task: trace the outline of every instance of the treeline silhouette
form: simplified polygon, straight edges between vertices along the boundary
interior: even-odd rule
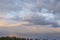
[[[36,39],[30,38],[31,39],[27,38],[23,38],[11,37],[0,37],[0,40],[42,40],[40,39]],[[42,39],[43,40],[49,40],[47,39]],[[57,39],[52,39],[55,40]]]

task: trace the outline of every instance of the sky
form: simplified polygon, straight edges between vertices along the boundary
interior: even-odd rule
[[[13,35],[17,35],[15,36],[19,35],[19,37],[21,33],[21,36],[32,36],[30,37],[34,36],[34,38],[37,34],[37,36],[42,35],[39,37],[43,37],[43,38],[47,36],[48,37],[49,37],[53,38],[51,37],[59,39],[60,35],[59,32],[60,34],[60,0],[0,0],[0,35],[2,36]]]

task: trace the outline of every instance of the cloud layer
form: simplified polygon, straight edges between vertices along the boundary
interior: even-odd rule
[[[30,23],[37,25],[35,24],[40,25],[52,25],[54,27],[60,27],[60,24],[56,21],[60,20],[60,16],[59,18],[60,13],[59,15],[60,11],[59,13],[60,7],[59,8],[60,1],[58,0],[11,0],[5,1],[7,0],[3,1],[5,0],[0,0],[0,14],[3,16],[0,16],[0,19],[15,20],[14,21],[18,20],[16,21],[20,20],[27,21],[32,22]],[[29,20],[29,18],[30,18],[30,19]]]
[[[60,30],[60,6],[59,5],[60,5],[60,0],[0,0],[0,27],[3,32],[4,30],[8,32],[8,31],[12,31],[12,34],[17,33],[17,34],[24,33],[27,34],[28,32],[32,34],[36,33],[37,34],[38,33],[39,34],[39,33],[48,33],[49,34],[49,33],[53,33],[54,34],[54,33],[60,33],[59,29]],[[7,30],[6,30],[7,27]],[[6,33],[9,34],[9,33]],[[9,30],[7,31],[7,30]],[[13,31],[12,30],[13,30]],[[0,32],[1,32],[1,31]],[[60,36],[60,35],[59,36]]]

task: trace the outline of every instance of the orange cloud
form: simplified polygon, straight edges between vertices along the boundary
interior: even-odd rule
[[[10,23],[3,20],[0,20],[0,27],[14,27],[15,28],[16,26],[16,29],[13,30],[19,32],[19,31],[25,33],[30,33],[28,32],[33,33],[60,33],[60,28],[54,28],[50,26],[52,25],[43,25],[45,26],[41,25],[37,25],[29,26],[25,26],[30,24],[32,23],[26,22],[22,22],[14,23]],[[21,27],[18,28],[17,26],[23,26],[23,30]]]
[[[24,22],[12,23],[7,22],[3,20],[0,20],[0,27],[13,27],[22,26],[30,24],[29,22]]]
[[[27,26],[29,27],[24,27],[23,31],[24,29],[24,32],[28,32],[37,33],[60,33],[60,28],[56,28],[44,26]]]

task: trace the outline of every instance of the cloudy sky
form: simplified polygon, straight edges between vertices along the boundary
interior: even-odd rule
[[[60,0],[0,0],[0,35],[2,36],[6,36],[7,34],[10,35],[17,35],[21,34],[22,36],[26,35],[24,36],[29,35],[33,35],[36,36],[33,34],[39,35],[37,34],[41,34],[45,36],[54,37],[59,38],[60,36],[59,32],[60,34]]]

